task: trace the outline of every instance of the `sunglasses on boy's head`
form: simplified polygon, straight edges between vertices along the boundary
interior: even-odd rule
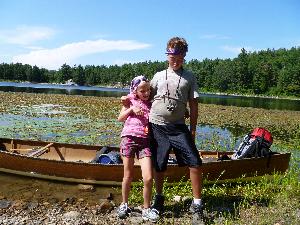
[[[181,55],[185,56],[186,54],[186,50],[185,50],[181,48],[176,47],[174,48],[169,48],[167,49],[165,54],[170,55]]]

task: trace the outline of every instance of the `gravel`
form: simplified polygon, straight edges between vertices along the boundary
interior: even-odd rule
[[[102,199],[101,198],[97,204],[90,204],[81,199],[73,198],[71,202],[69,198],[62,201],[52,202],[45,199],[37,201],[13,200],[6,199],[4,196],[0,196],[0,224],[11,225],[26,225],[49,224],[87,225],[105,224],[110,225],[116,224],[120,225],[149,224],[154,224],[148,221],[143,221],[141,217],[141,206],[133,207],[133,212],[130,217],[123,220],[119,219],[116,214],[117,205],[115,204],[113,200]],[[170,211],[165,213],[161,219],[156,224],[202,224],[196,221],[192,222],[192,217],[186,213],[182,212],[174,212]]]

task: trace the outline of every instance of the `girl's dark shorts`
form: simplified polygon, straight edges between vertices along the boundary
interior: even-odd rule
[[[197,149],[193,140],[189,128],[184,124],[177,124],[159,125],[150,123],[150,146],[152,153],[153,164],[156,171],[161,172],[166,171],[170,151],[173,150],[176,156],[177,162],[179,166],[197,167],[201,166],[202,162]]]

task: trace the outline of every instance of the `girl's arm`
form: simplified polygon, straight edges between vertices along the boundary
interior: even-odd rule
[[[127,119],[130,114],[133,113],[137,115],[143,115],[143,112],[141,108],[136,106],[127,107],[123,106],[120,112],[118,119],[118,121],[123,122]]]
[[[133,112],[132,107],[127,107],[123,106],[118,117],[118,121],[123,122],[127,119],[130,114],[131,113]]]

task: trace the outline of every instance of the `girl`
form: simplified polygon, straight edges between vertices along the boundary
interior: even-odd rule
[[[123,158],[124,169],[124,173],[122,185],[122,203],[117,211],[119,218],[126,218],[131,213],[131,209],[128,206],[128,198],[133,175],[134,157],[136,156],[140,163],[142,172],[142,176],[144,184],[143,193],[144,203],[144,207],[142,211],[142,218],[145,220],[149,220],[155,222],[159,217],[157,210],[150,208],[150,202],[151,198],[153,177],[151,155],[149,144],[148,131],[148,121],[151,104],[149,100],[150,94],[150,82],[143,76],[138,76],[132,80],[130,88],[130,94],[126,96],[130,103],[122,108],[119,115],[118,120],[124,122],[124,126],[121,135],[120,151]]]

